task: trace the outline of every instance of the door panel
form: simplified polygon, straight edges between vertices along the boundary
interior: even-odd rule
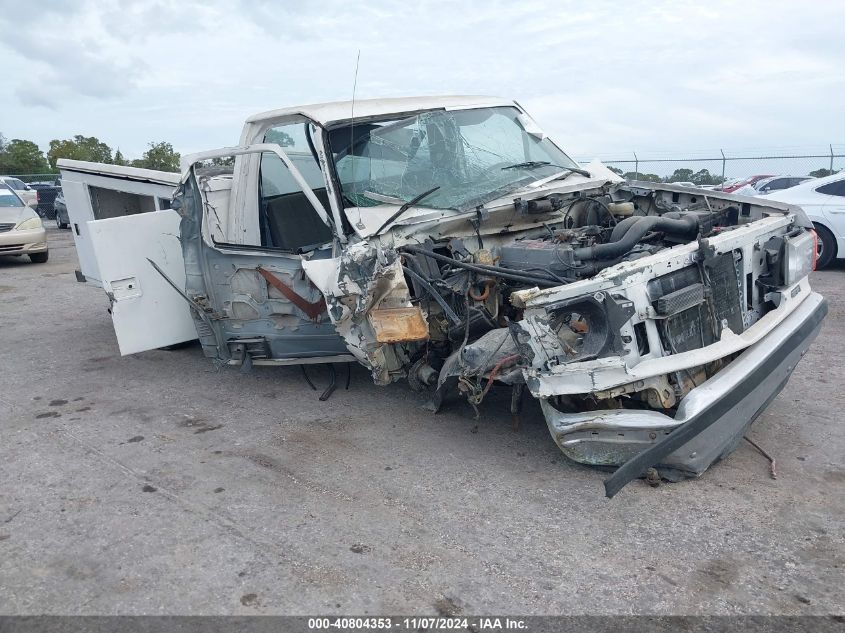
[[[823,207],[823,214],[827,221],[826,223],[831,230],[837,242],[837,257],[842,258],[845,253],[845,197],[840,197],[836,200],[834,196],[830,196],[830,201]]]
[[[828,202],[824,207],[823,211],[825,216],[829,219],[833,229],[837,236],[838,237],[845,237],[845,198],[843,198],[841,202]]]
[[[197,333],[188,303],[147,260],[152,260],[178,288],[185,288],[185,268],[178,236],[180,218],[174,210],[155,212],[87,222],[87,231],[104,289],[112,302],[111,313],[121,355],[126,355],[197,339]]]
[[[300,257],[296,256],[257,254],[235,254],[205,246],[203,254],[207,267],[206,287],[217,317],[213,323],[228,348],[228,355],[237,359],[241,355],[240,342],[246,340],[255,341],[247,346],[254,360],[282,359],[327,356],[347,353],[346,347],[338,336],[328,316],[322,295],[303,274]],[[300,306],[287,297],[292,295]],[[314,311],[308,310],[307,306],[314,306]],[[285,290],[280,290],[274,282]]]
[[[204,196],[210,188],[207,176],[199,175],[193,170],[177,196],[182,221],[180,229],[187,279],[187,295],[200,306],[205,306],[205,315],[194,314],[205,354],[224,362],[236,364],[247,359],[259,363],[303,362],[349,356],[347,349],[328,316],[322,294],[314,287],[304,274],[301,255],[265,245],[235,243],[235,236],[222,243],[212,243],[204,224],[209,225],[208,208]],[[303,205],[293,210],[298,214],[312,213],[311,222],[321,223],[329,240],[332,234],[327,213],[317,194],[309,187],[300,170],[300,159],[290,159],[278,145],[259,144],[240,148],[231,148],[204,155],[199,158],[227,156],[234,149],[240,156],[251,153],[265,154],[271,152],[280,158],[280,168],[288,169],[303,197]],[[253,218],[232,222],[232,226],[245,226],[251,222],[257,223],[260,208],[242,209],[238,201],[251,197],[233,190],[230,217],[254,214]],[[238,174],[236,162],[235,181],[239,187],[258,187],[258,173],[246,169]],[[330,257],[330,247],[308,253],[308,258]],[[286,235],[278,235],[273,244],[285,244]],[[267,227],[274,218],[265,212]],[[288,230],[304,230],[299,225]],[[273,230],[285,230],[281,224]]]

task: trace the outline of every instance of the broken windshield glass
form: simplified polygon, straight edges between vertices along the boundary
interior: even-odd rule
[[[512,106],[451,111],[428,111],[404,118],[379,121],[365,121],[332,129],[329,134],[339,180],[346,204],[359,207],[402,204],[411,200],[421,192],[440,187],[414,206],[466,210],[494,199],[536,180],[556,174],[562,168],[577,168],[577,164],[549,140],[528,132],[521,121],[519,110]]]

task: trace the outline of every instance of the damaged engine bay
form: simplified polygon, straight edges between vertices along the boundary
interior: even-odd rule
[[[480,404],[495,379],[514,386],[514,411],[516,415],[523,382],[521,368],[529,366],[536,354],[519,339],[532,336],[519,322],[525,318],[525,305],[514,292],[531,288],[553,288],[587,279],[622,262],[631,262],[675,246],[713,235],[737,226],[739,209],[733,205],[717,209],[703,201],[683,208],[658,194],[632,195],[630,200],[614,200],[604,193],[588,196],[581,191],[568,199],[554,194],[545,200],[515,201],[516,212],[527,214],[557,213],[559,217],[509,239],[476,237],[436,243],[429,239],[420,245],[399,248],[413,303],[422,307],[428,326],[428,340],[400,362],[409,368],[407,377],[413,386],[436,385],[435,408],[439,408],[447,386],[456,386],[473,406]],[[724,280],[724,270],[716,282],[699,266],[660,279],[650,290],[652,302],[661,319],[658,325],[660,343],[667,354],[702,347],[719,339],[725,318],[738,334],[744,328],[737,297],[740,287],[736,280]],[[561,302],[548,311],[548,328],[556,335],[544,352],[559,365],[626,353],[625,346],[635,344],[641,355],[649,349],[647,333],[636,327],[632,338],[619,331],[634,314],[633,304],[623,297],[599,291],[588,298]],[[692,388],[709,377],[707,367],[669,376],[662,389],[650,388],[630,393],[556,397],[556,406],[578,410],[599,408],[649,408],[670,409]],[[441,378],[444,369],[457,382]]]
[[[393,358],[373,370],[377,382],[385,383],[406,377],[415,388],[438,385],[441,396],[445,380],[438,379],[446,366],[472,404],[480,404],[489,388],[490,376],[504,383],[522,384],[520,369],[535,356],[530,347],[519,343],[520,336],[531,336],[519,323],[525,317],[525,302],[517,291],[558,287],[587,279],[622,262],[633,262],[675,246],[724,233],[738,226],[739,206],[703,199],[684,208],[659,192],[636,191],[616,186],[613,191],[618,196],[628,194],[629,200],[614,200],[607,193],[583,194],[513,203],[518,214],[558,215],[536,228],[513,234],[450,239],[403,246],[396,250],[411,304],[420,308],[425,324],[420,329],[422,341],[392,348]],[[658,333],[663,355],[707,346],[720,338],[722,328],[729,325],[736,334],[759,318],[766,305],[752,307],[745,316],[740,309],[740,284],[732,254],[703,266],[697,265],[660,278],[649,287],[650,299],[659,318]],[[634,336],[624,336],[620,330],[635,312],[631,301],[608,293],[597,293],[583,300],[558,302],[549,312],[548,326],[556,336],[549,352],[560,365],[625,353],[626,344],[645,356],[651,344],[643,328],[634,328]],[[652,408],[670,409],[693,387],[709,377],[707,366],[668,377],[662,388],[598,398],[593,394],[569,401],[572,407]],[[373,325],[376,331],[383,327],[378,319]],[[480,212],[474,226],[483,225]],[[388,333],[381,342],[392,341]]]

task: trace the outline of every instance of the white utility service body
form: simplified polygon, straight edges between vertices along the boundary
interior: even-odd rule
[[[173,192],[180,182],[180,174],[132,167],[66,159],[59,159],[58,164],[62,179],[62,186],[79,261],[81,280],[97,286],[103,286],[103,274],[92,241],[92,232],[99,222],[109,219],[120,219],[140,214],[168,210]],[[176,252],[181,260],[178,241]],[[118,235],[119,231],[111,231],[111,235]]]

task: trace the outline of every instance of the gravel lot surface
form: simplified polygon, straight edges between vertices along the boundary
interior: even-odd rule
[[[568,461],[553,444],[537,405],[527,405],[521,430],[512,432],[507,392],[489,397],[477,422],[467,404],[454,401],[437,417],[419,408],[424,399],[403,384],[376,388],[363,368],[352,367],[351,386],[321,403],[296,368],[257,368],[245,376],[235,369],[216,370],[197,346],[119,357],[103,291],[75,282],[76,255],[70,232],[50,228],[50,262],[35,266],[26,258],[0,258],[0,614],[522,613],[738,613],[771,614],[843,613],[845,481],[845,265],[813,274],[813,284],[831,303],[823,331],[783,392],[752,428],[749,435],[776,458],[778,479],[770,478],[768,462],[746,443],[699,479],[652,488],[635,481],[611,501],[603,497],[603,473]],[[327,383],[326,369],[310,370],[319,388]]]

